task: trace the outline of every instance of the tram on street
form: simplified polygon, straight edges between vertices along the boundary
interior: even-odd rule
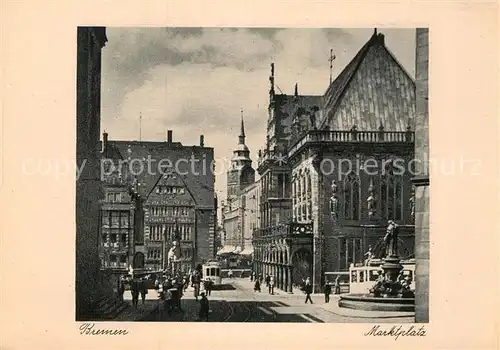
[[[369,293],[370,288],[372,288],[376,281],[383,275],[383,271],[380,265],[356,266],[352,263],[349,269],[349,285],[350,293],[360,293],[364,294]],[[408,278],[411,282],[409,287],[414,290],[416,285],[415,276],[415,262],[409,262],[401,261],[403,268],[400,275],[404,278]]]
[[[216,261],[209,261],[202,265],[202,270],[203,280],[210,279],[213,283],[215,285],[221,285],[222,283],[221,272],[221,263]]]

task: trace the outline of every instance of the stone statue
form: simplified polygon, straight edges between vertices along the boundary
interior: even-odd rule
[[[369,194],[369,198],[368,196],[367,201],[368,212],[369,218],[371,218],[375,215],[376,211],[376,200],[374,195],[373,180],[374,179],[370,179],[370,185],[368,190]]]
[[[331,215],[333,220],[337,219],[338,211],[339,200],[336,194],[337,192],[337,187],[336,180],[333,180],[331,185],[332,195],[330,199],[330,209]]]
[[[310,113],[309,111],[309,116],[311,128],[313,130],[317,130],[316,119],[316,111],[313,109],[311,109]]]
[[[331,186],[332,193],[335,195],[337,193],[337,189],[338,185],[336,184],[336,180],[333,180]]]
[[[181,249],[176,240],[173,240],[173,245],[170,249],[167,255],[168,263],[168,265],[170,269],[172,274],[175,275],[176,270],[176,266],[181,257]]]
[[[410,216],[412,220],[415,218],[415,193],[414,189],[412,189],[412,193],[409,200],[410,202]]]
[[[372,246],[370,245],[368,250],[365,254],[366,258],[365,261],[365,266],[368,266],[370,262],[374,257],[374,255],[372,251]]]
[[[387,232],[384,238],[385,247],[386,251],[386,257],[397,257],[398,253],[397,249],[398,239],[399,227],[394,221],[390,220],[388,223]]]
[[[335,220],[337,218],[338,212],[338,199],[336,195],[332,195],[332,196],[330,199],[330,210],[332,218],[333,219]]]

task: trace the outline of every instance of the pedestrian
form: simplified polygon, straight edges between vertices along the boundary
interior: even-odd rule
[[[269,283],[269,294],[274,295],[274,284],[275,284],[274,280],[274,276],[270,276]]]
[[[124,300],[125,285],[123,280],[121,277],[118,283],[118,294],[120,302],[123,302]]]
[[[178,310],[182,312],[183,311],[181,305],[182,293],[182,289],[183,291],[182,285],[180,281],[176,281],[175,285],[174,283],[174,288],[172,288],[173,295],[174,305]]]
[[[311,298],[312,288],[312,284],[309,277],[308,277],[305,282],[305,291],[306,295],[305,304],[309,300],[312,305],[313,303]]]
[[[202,292],[201,295],[200,306],[199,315],[199,319],[200,321],[204,320],[208,322],[209,310],[209,302],[204,292]]]
[[[268,274],[270,273],[266,274],[265,283],[266,281],[266,287],[269,287],[270,279],[270,275]]]
[[[230,269],[228,272],[228,277],[231,278],[233,277],[233,271]]]
[[[147,280],[144,278],[141,283],[141,287],[140,292],[142,300],[142,301],[143,306],[145,304],[146,296],[148,293],[148,289]]]
[[[212,282],[208,277],[204,284],[207,296],[210,296],[211,294],[212,286]]]
[[[134,279],[134,280],[131,281],[130,286],[133,307],[137,308],[138,307],[139,293],[140,293],[139,289],[139,285],[138,281]]]
[[[254,272],[252,271],[250,275],[250,281],[253,281],[254,279]]]
[[[340,294],[340,276],[337,276],[335,280],[335,294]]]
[[[329,303],[331,291],[331,285],[327,282],[326,281],[324,287],[325,303]]]
[[[254,285],[254,291],[262,292],[261,291],[260,283],[259,279],[256,279]]]
[[[195,270],[192,276],[191,277],[191,282],[194,289],[194,296],[197,301],[198,301],[199,291],[200,293],[201,276],[200,276],[198,271]]]
[[[166,309],[168,314],[170,314],[173,308],[173,300],[172,302],[173,297],[172,293],[170,289],[165,289],[165,286],[163,286],[164,292],[164,310]]]

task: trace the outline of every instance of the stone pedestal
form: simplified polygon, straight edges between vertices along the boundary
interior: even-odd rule
[[[392,282],[397,282],[398,277],[403,268],[403,267],[400,263],[400,258],[396,256],[389,256],[384,259],[384,263],[380,266],[384,272],[385,279]]]

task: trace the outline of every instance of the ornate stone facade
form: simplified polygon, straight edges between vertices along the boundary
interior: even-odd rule
[[[413,257],[414,231],[410,202],[411,177],[406,170],[400,175],[394,173],[395,161],[408,171],[414,151],[415,83],[386,47],[384,35],[375,31],[372,36],[321,96],[300,96],[297,84],[293,95],[276,94],[274,89],[275,67],[271,65],[269,114],[266,148],[259,152],[258,170],[261,177],[261,229],[257,231],[254,240],[254,248],[260,258],[257,262],[258,270],[263,271],[280,263],[280,253],[289,258],[283,266],[293,266],[291,280],[299,281],[302,277],[312,277],[314,290],[319,291],[324,281],[324,272],[346,270],[351,263],[363,263],[365,250],[371,245],[375,254],[381,249],[388,219],[396,221],[400,228],[400,250],[404,257]],[[367,160],[380,166],[375,175],[362,170]],[[294,231],[294,227],[300,227],[308,232],[307,236],[286,236],[284,232]],[[289,253],[298,246],[301,254]],[[285,235],[287,240],[279,241]]]

